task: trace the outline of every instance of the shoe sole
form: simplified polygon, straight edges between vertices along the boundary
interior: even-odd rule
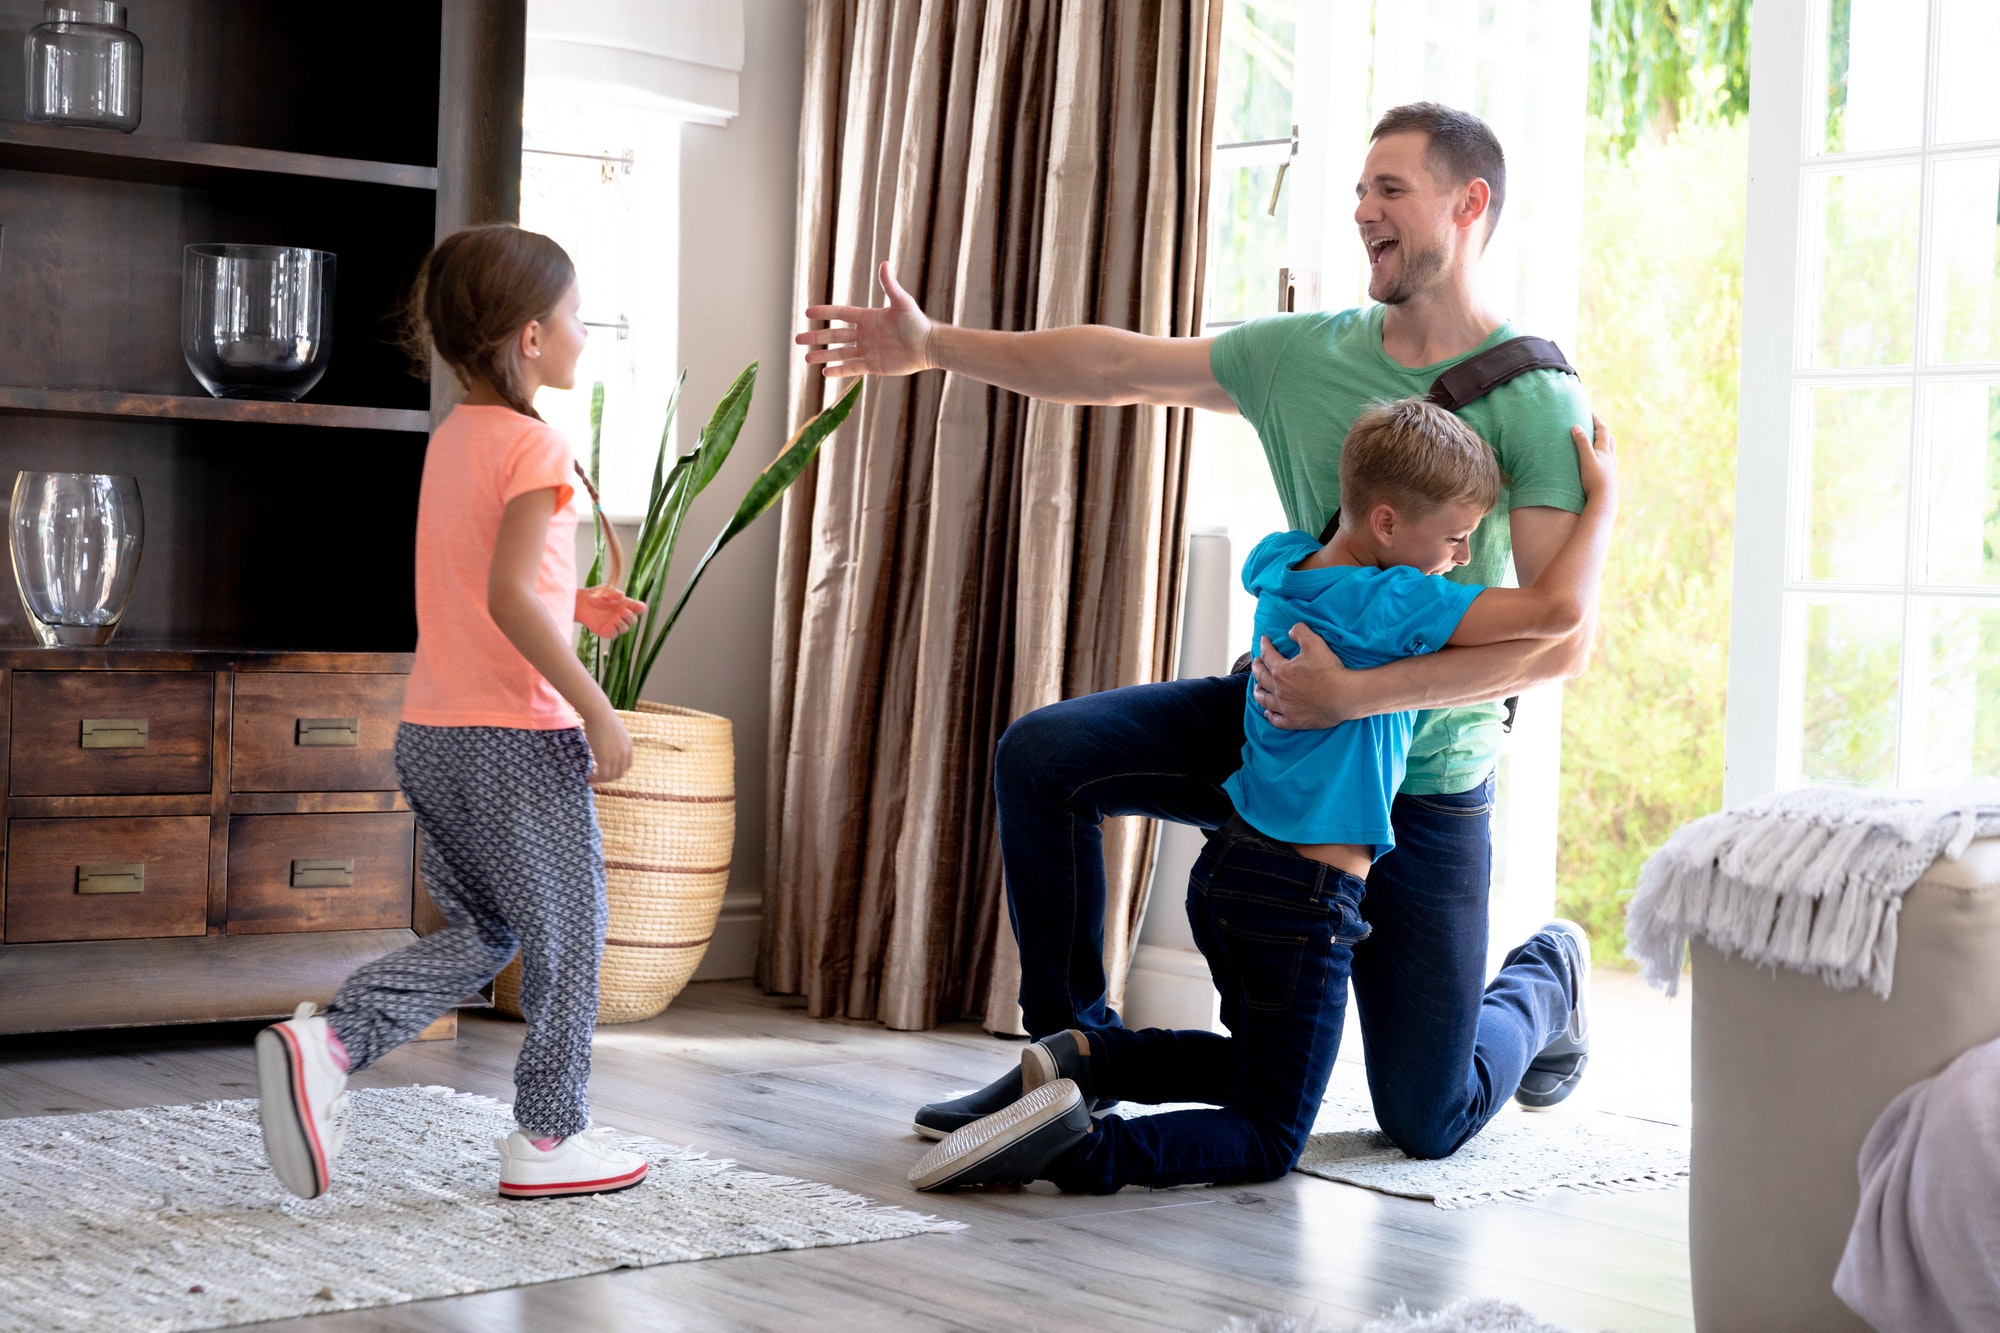
[[[1074,1085],[1046,1084],[1031,1091],[1006,1108],[953,1133],[919,1159],[908,1175],[909,1183],[920,1191],[943,1190],[990,1158],[1044,1126],[1063,1117],[1078,1098]]]
[[[261,1119],[265,1149],[273,1171],[289,1191],[308,1200],[324,1193],[330,1182],[327,1162],[305,1107],[303,1058],[293,1033],[280,1026],[263,1029],[255,1039]]]
[[[562,1182],[543,1185],[522,1185],[501,1181],[497,1191],[502,1198],[521,1200],[618,1193],[643,1183],[650,1169],[648,1164],[627,1175],[586,1182]]]
[[[948,1136],[951,1131],[944,1130],[928,1126],[918,1121],[912,1121],[913,1132],[920,1137],[932,1141],[938,1141]]]

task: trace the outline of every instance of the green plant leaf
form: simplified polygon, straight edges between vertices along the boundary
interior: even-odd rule
[[[699,435],[696,446],[668,466],[674,416],[685,377],[684,372],[670,400],[645,515],[636,538],[625,583],[626,594],[647,603],[649,609],[631,631],[608,643],[599,640],[596,655],[585,659],[614,707],[629,710],[634,706],[665,639],[709,563],[723,547],[773,505],[816,454],[821,444],[847,417],[861,389],[860,383],[800,428],[754,482],[725,527],[703,555],[672,608],[663,615],[658,608],[682,527],[697,497],[719,473],[736,444],[752,403],[758,367],[753,361],[732,383]]]
[[[644,683],[642,646],[654,622],[684,522],[697,497],[719,471],[736,444],[752,401],[759,366],[754,361],[736,378],[701,431],[695,448],[679,458],[654,496],[635,552],[626,594],[647,603],[649,610],[635,627],[615,643],[611,668],[599,678],[616,707],[630,708]],[[661,457],[663,461],[671,438],[663,433]]]
[[[624,584],[626,594],[650,605],[659,597],[659,577],[648,578],[652,548],[659,540],[658,520],[687,461],[678,459],[672,472],[667,470],[679,400],[687,377],[684,371],[677,379],[668,402],[646,508],[628,558]],[[609,696],[615,698],[630,670],[635,649],[630,632],[606,644],[600,640],[600,656],[592,673]]]
[[[636,678],[642,682],[653,667],[665,639],[712,560],[731,541],[771,507],[814,458],[824,440],[846,420],[866,381],[858,380],[840,399],[814,416],[794,434],[770,465],[755,479],[730,520],[701,557],[676,602],[655,631],[650,623],[640,627],[645,642]]]
[[[593,383],[590,412],[590,455],[589,478],[593,486],[601,486],[600,467],[604,383],[600,380]],[[584,587],[595,587],[604,576],[607,553],[605,528],[608,520],[593,506],[592,517],[594,544],[594,559],[584,578]],[[603,641],[586,628],[579,627],[577,647],[579,658],[595,677],[599,674],[603,651]]]

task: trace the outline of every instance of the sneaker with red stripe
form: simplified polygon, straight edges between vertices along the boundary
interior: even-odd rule
[[[329,1044],[326,1018],[313,1016],[313,1003],[299,1004],[293,1018],[262,1030],[255,1040],[264,1143],[272,1168],[292,1194],[314,1199],[330,1186],[330,1164],[344,1145],[348,1128],[347,1074],[335,1063]]]
[[[644,1179],[650,1167],[645,1157],[614,1147],[606,1130],[593,1129],[568,1137],[546,1151],[539,1148],[519,1129],[494,1142],[501,1155],[499,1195],[509,1198],[541,1198],[616,1192],[636,1186]]]

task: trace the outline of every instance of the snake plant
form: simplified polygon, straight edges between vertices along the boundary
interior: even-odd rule
[[[628,556],[623,591],[649,607],[632,631],[608,642],[586,629],[580,632],[578,652],[616,709],[632,710],[666,638],[706,569],[723,547],[773,505],[816,454],[822,443],[847,417],[861,389],[861,381],[799,428],[751,485],[732,516],[700,558],[670,609],[661,612],[661,599],[682,527],[696,497],[715,478],[735,445],[749,408],[759,366],[754,361],[733,381],[691,450],[668,465],[675,416],[685,373],[670,397],[646,512]],[[598,485],[604,386],[598,381],[592,390],[590,472],[593,487]],[[605,519],[595,517],[596,557],[586,582],[593,587],[601,580],[606,560]]]

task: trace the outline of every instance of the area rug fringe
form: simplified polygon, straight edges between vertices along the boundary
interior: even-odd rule
[[[1463,1299],[1435,1312],[1412,1310],[1402,1300],[1365,1325],[1347,1329],[1345,1333],[1570,1333],[1564,1328],[1544,1323],[1522,1308],[1503,1301],[1477,1297]],[[1218,1333],[1341,1333],[1316,1314],[1267,1312],[1231,1318]]]
[[[1676,1187],[1690,1179],[1690,1170],[1683,1169],[1647,1173],[1614,1179],[1582,1179],[1550,1181],[1529,1186],[1455,1195],[1429,1196],[1436,1207],[1449,1210],[1469,1208],[1501,1201],[1533,1201],[1560,1190],[1603,1195],[1651,1191]]]
[[[2000,834],[2000,783],[1986,782],[1967,786],[1888,792],[1816,786],[1785,792],[1695,820],[1677,831],[1644,865],[1627,912],[1627,950],[1649,982],[1675,995],[1690,938],[1701,938],[1727,955],[1814,974],[1838,990],[1864,985],[1885,999],[1891,991],[1901,897],[1936,859],[1960,857],[1974,838]]]

